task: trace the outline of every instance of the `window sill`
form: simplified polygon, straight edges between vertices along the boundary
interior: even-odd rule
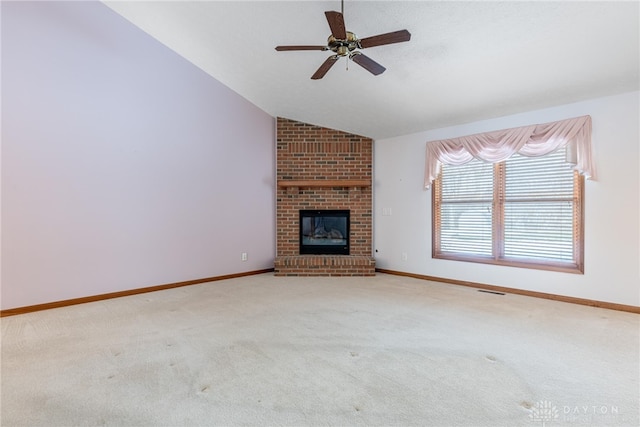
[[[571,263],[565,263],[550,261],[531,261],[507,259],[495,259],[491,257],[478,257],[450,254],[433,254],[432,258],[455,261],[478,263],[529,269],[543,270],[576,274],[584,274],[584,266]]]

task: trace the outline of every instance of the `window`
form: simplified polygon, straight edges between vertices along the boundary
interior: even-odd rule
[[[567,163],[565,149],[561,149],[541,157],[527,157],[516,154],[505,161],[493,164],[475,160],[460,166],[442,165],[442,173],[433,183],[433,257],[438,258],[553,270],[579,273],[583,272],[583,188],[584,178]]]

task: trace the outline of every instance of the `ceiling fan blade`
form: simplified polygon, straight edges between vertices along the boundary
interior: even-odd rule
[[[324,62],[312,76],[311,79],[321,79],[337,61],[340,57],[337,55],[332,55]]]
[[[317,50],[321,51],[328,50],[328,47],[324,46],[299,45],[293,45],[289,46],[278,46],[274,49],[277,51],[294,51],[313,50]]]
[[[353,53],[350,57],[354,62],[361,66],[374,75],[378,75],[384,72],[387,69],[381,65],[365,55],[361,53],[357,52],[358,53]]]
[[[409,41],[412,35],[406,30],[400,30],[398,31],[392,32],[369,37],[363,38],[359,42],[361,48],[365,48],[389,44],[402,42]]]
[[[345,40],[347,37],[346,29],[342,13],[334,11],[326,11],[325,14],[333,36],[337,39],[341,40]]]

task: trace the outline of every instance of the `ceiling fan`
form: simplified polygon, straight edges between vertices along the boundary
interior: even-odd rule
[[[342,0],[341,5],[342,12],[332,11],[326,11],[325,14],[332,34],[328,37],[327,44],[323,46],[317,45],[295,45],[277,46],[275,51],[291,51],[314,50],[325,51],[330,50],[336,53],[325,60],[325,61],[312,76],[311,79],[321,79],[337,61],[341,57],[346,57],[361,66],[374,75],[379,75],[387,69],[358,50],[378,46],[408,41],[411,39],[411,35],[406,29],[359,39],[354,33],[346,30],[343,14],[344,8],[344,4]]]

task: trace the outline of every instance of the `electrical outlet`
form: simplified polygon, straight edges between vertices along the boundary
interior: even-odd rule
[[[407,253],[406,252],[402,252],[401,256],[402,260],[403,261],[407,261],[408,257]]]
[[[245,252],[244,251],[241,255],[241,260],[243,261],[247,261],[248,259],[248,254]]]

